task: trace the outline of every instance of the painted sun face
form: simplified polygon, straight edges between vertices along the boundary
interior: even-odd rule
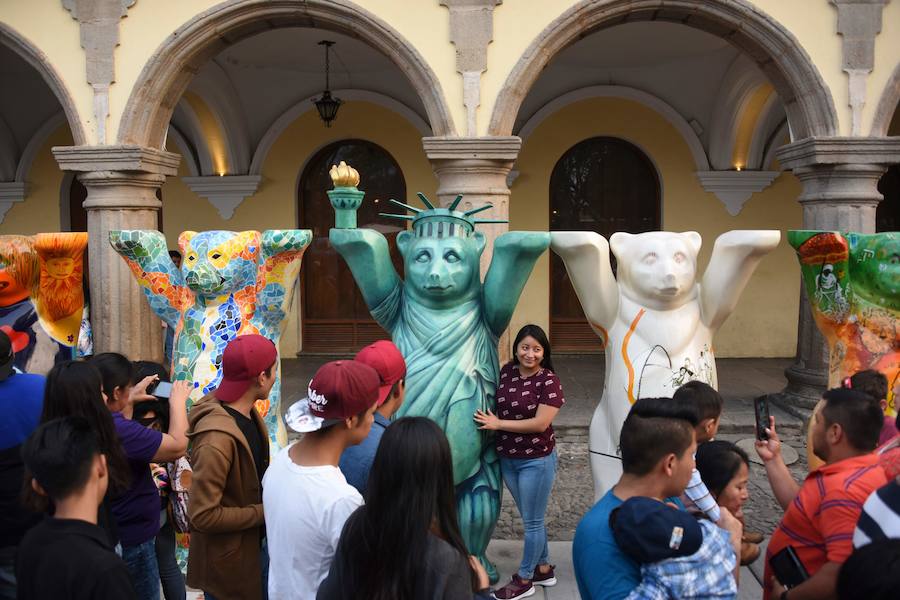
[[[47,272],[52,278],[60,280],[66,279],[72,275],[76,266],[74,259],[66,257],[59,257],[55,258],[50,258],[45,261],[45,267]]]

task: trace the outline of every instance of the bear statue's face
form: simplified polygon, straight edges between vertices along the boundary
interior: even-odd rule
[[[895,311],[900,310],[900,234],[888,232],[877,234],[849,234],[850,258],[849,263],[851,287],[853,293],[871,303]]]
[[[471,299],[477,294],[480,285],[479,268],[480,255],[484,248],[484,237],[480,232],[476,232],[469,238],[458,238],[416,237],[412,232],[406,231],[398,234],[397,243],[404,258],[405,272],[405,287],[408,293],[424,305],[431,308],[449,308]]]
[[[696,259],[701,243],[700,235],[695,232],[676,233],[672,232],[651,232],[636,234],[617,232],[610,239],[610,245],[618,264],[617,280],[624,293],[634,301],[649,308],[670,309],[680,306],[692,298],[696,280]]]
[[[255,284],[257,273],[257,264],[260,242],[260,234],[256,231],[233,232],[227,231],[208,231],[200,233],[185,232],[180,236],[179,241],[183,257],[181,269],[187,287],[200,296],[217,296],[232,293]]]

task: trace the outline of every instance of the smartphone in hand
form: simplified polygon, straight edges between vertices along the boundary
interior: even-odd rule
[[[773,574],[781,585],[789,589],[802,583],[808,579],[809,575],[792,546],[788,546],[783,549],[771,557],[770,564]]]
[[[170,397],[172,389],[172,384],[164,381],[159,381],[156,385],[152,392],[155,397],[162,400],[166,400]]]
[[[754,399],[754,407],[756,427],[756,438],[761,441],[769,440],[766,431],[770,424],[770,416],[767,396],[763,395]]]

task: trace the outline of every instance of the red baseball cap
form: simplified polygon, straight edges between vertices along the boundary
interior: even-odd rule
[[[378,395],[377,406],[381,406],[389,395],[394,385],[406,376],[406,363],[401,353],[395,344],[388,340],[379,340],[359,351],[354,359],[373,368],[378,374],[380,381]]]
[[[307,397],[295,402],[288,411],[285,418],[289,426],[296,431],[305,433],[318,430],[359,414],[369,409],[377,402],[380,380],[377,373],[372,367],[354,360],[340,360],[327,363],[320,367],[309,384]]]
[[[221,366],[223,374],[222,381],[214,393],[215,397],[222,402],[228,403],[235,402],[245,393],[259,374],[269,369],[278,360],[277,351],[273,342],[264,336],[256,334],[249,334],[236,337],[228,343],[223,353]]]

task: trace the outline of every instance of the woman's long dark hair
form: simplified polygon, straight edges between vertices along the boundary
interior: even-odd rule
[[[737,474],[742,463],[749,467],[749,459],[745,451],[732,442],[721,440],[713,440],[699,445],[696,454],[696,467],[704,483],[712,494],[718,496],[726,488],[729,483]]]
[[[344,598],[367,598],[371,600],[413,600],[418,578],[422,576],[429,535],[437,535],[458,551],[462,559],[468,560],[468,552],[462,539],[458,525],[450,448],[444,432],[430,419],[423,417],[400,418],[388,427],[381,440],[368,479],[365,504],[348,519],[340,542],[343,572],[348,575],[340,582]],[[472,590],[476,591],[477,577],[472,571]]]
[[[67,361],[55,365],[48,373],[46,382],[41,423],[57,418],[69,416],[80,416],[87,420],[97,435],[102,454],[106,455],[109,474],[110,495],[115,496],[129,488],[131,474],[109,410],[102,400],[102,379],[98,370],[91,364],[79,361]]]
[[[552,361],[551,350],[551,346],[548,337],[542,328],[534,324],[528,324],[521,328],[515,338],[512,348],[512,364],[519,364],[519,360],[517,354],[517,349],[522,340],[526,337],[531,336],[544,349],[544,355],[541,364],[542,367],[555,372]]]
[[[113,401],[114,389],[119,388],[125,389],[135,383],[136,371],[133,363],[121,354],[110,352],[94,355],[89,362],[98,370],[102,377],[103,389],[107,395],[109,403]]]

